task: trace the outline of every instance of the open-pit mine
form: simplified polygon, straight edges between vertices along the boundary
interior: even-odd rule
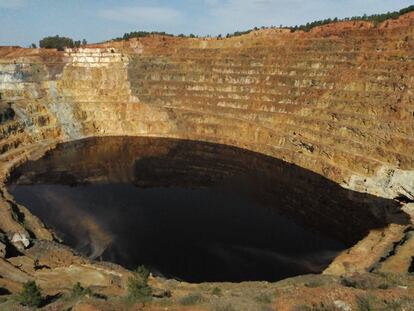
[[[277,292],[269,305],[276,310],[291,310],[292,301],[318,302],[315,297],[323,297],[344,310],[355,305],[354,291],[363,290],[349,280],[356,275],[370,279],[392,275],[394,281],[374,288],[389,298],[414,296],[414,262],[414,12],[376,25],[367,21],[346,21],[314,28],[309,32],[286,29],[267,29],[232,38],[186,38],[157,36],[91,45],[63,51],[0,46],[0,287],[10,294],[19,292],[26,281],[35,280],[45,293],[52,296],[69,291],[77,281],[105,297],[125,296],[133,269],[144,264],[151,272],[150,281],[156,300],[174,299],[170,310],[196,310],[183,303],[180,308],[173,305],[190,293],[199,291],[200,310],[208,310],[206,292],[212,291],[230,304],[235,292],[242,301],[247,285],[258,294]],[[259,299],[248,310],[264,310]],[[143,305],[150,310],[162,310],[153,305]]]

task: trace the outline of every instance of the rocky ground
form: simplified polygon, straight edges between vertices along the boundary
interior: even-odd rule
[[[302,311],[313,310],[317,311],[346,310],[364,311],[369,310],[414,310],[414,275],[398,274],[358,274],[344,278],[319,275],[307,275],[284,280],[276,283],[258,282],[249,282],[236,284],[224,283],[189,284],[181,282],[156,278],[150,278],[150,284],[155,295],[168,297],[153,297],[151,301],[143,302],[130,301],[127,297],[97,294],[92,287],[92,294],[73,298],[70,292],[66,291],[50,294],[47,301],[41,310],[69,310],[88,311],[103,310],[194,310],[227,311],[237,310],[256,311],[284,310],[289,311]],[[3,295],[0,299],[0,310],[26,310],[16,302],[16,297],[12,295]]]

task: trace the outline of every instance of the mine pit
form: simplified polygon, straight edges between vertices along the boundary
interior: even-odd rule
[[[83,255],[93,259],[116,263],[130,269],[144,264],[156,275],[196,283],[208,281],[274,281],[297,275],[322,272],[341,251],[350,247],[360,240],[372,229],[387,226],[389,212],[396,202],[347,190],[315,173],[271,157],[234,147],[203,142],[158,138],[130,137],[106,137],[87,139],[61,144],[36,161],[28,161],[14,171],[9,181],[9,190],[18,204],[24,205],[54,231],[57,238]]]

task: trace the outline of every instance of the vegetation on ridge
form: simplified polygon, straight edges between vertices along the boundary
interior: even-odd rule
[[[147,37],[155,35],[166,36],[171,37],[175,37],[175,35],[164,32],[157,32],[137,31],[133,31],[135,32],[125,33],[122,37],[118,37],[114,39],[111,40],[113,41],[117,41],[128,40],[132,38],[140,38]],[[183,34],[181,34],[176,37],[185,37],[194,38],[197,37],[193,34],[191,34],[187,36]]]
[[[227,38],[241,36],[260,29],[270,29],[281,28],[290,29],[292,32],[297,31],[303,31],[308,32],[312,29],[316,27],[332,23],[347,21],[365,21],[374,22],[376,25],[389,19],[398,19],[402,15],[414,11],[414,4],[398,11],[393,12],[389,12],[382,14],[365,15],[361,16],[355,16],[348,18],[338,19],[340,18],[330,18],[322,20],[314,21],[303,25],[289,26],[285,26],[281,25],[278,27],[273,26],[267,27],[263,26],[259,28],[257,27],[249,30],[243,31],[237,31],[233,33],[228,33],[225,37]],[[161,32],[134,31],[136,32],[125,33],[122,37],[115,38],[110,41],[117,41],[128,40],[133,38],[137,38],[148,37],[154,35],[168,36],[170,37],[197,38],[194,34],[187,35],[181,34],[177,36],[169,33]],[[220,40],[223,36],[220,33],[216,38]]]
[[[414,11],[414,5],[410,6],[399,11],[389,12],[382,14],[378,14],[368,15],[364,14],[363,16],[356,16],[349,18],[340,19],[336,18],[332,19],[330,18],[323,20],[316,21],[303,25],[292,27],[287,27],[294,31],[298,30],[309,31],[313,28],[324,25],[337,22],[350,21],[365,21],[374,22],[374,24],[378,24],[383,22],[389,19],[398,19],[402,15]]]
[[[297,31],[303,31],[308,32],[316,27],[338,22],[351,21],[367,21],[372,22],[376,25],[390,19],[398,19],[400,16],[414,11],[414,4],[398,11],[383,13],[385,14],[377,14],[369,15],[365,14],[362,16],[355,16],[348,18],[338,19],[340,18],[330,18],[322,20],[314,21],[303,25],[291,26],[286,26],[280,25],[279,29],[280,28],[290,29],[292,32]],[[238,31],[232,34],[227,34],[226,38],[227,37],[233,37],[242,35],[247,34],[255,30],[260,30],[256,27],[253,29],[242,32]],[[273,29],[277,27],[272,26],[270,27],[261,27],[261,29]]]
[[[263,26],[259,28],[257,27],[244,31],[237,31],[233,33],[227,33],[226,38],[241,36],[260,29],[271,29],[282,28],[289,29],[293,32],[298,31],[303,31],[308,32],[316,27],[338,22],[349,21],[367,21],[372,22],[376,25],[390,19],[397,19],[402,15],[414,11],[414,4],[398,11],[369,15],[365,14],[362,16],[355,16],[341,19],[337,18],[331,18],[310,22],[302,25],[290,26],[286,26],[280,25],[279,27],[273,26],[267,27]],[[74,41],[74,40],[70,38],[57,35],[43,38],[39,42],[39,47],[42,48],[57,49],[62,51],[66,48],[70,48],[79,47],[87,44],[86,39]],[[110,40],[111,41],[119,41],[128,40],[134,38],[142,38],[156,35],[169,37],[190,38],[197,38],[199,37],[193,34],[186,35],[182,34],[176,35],[164,32],[159,32],[155,31],[151,32],[145,31],[132,31],[134,32],[125,33],[122,37],[118,37]],[[220,39],[224,37],[224,36],[220,34],[215,38]],[[32,43],[29,47],[36,48],[36,44]],[[209,34],[207,38],[211,37]]]

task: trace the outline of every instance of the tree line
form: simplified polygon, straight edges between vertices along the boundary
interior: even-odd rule
[[[286,26],[280,25],[279,28],[289,29],[293,32],[298,31],[303,31],[308,32],[312,29],[316,27],[332,23],[340,22],[345,21],[370,21],[378,24],[385,21],[389,19],[398,19],[402,15],[414,11],[414,4],[398,11],[393,12],[389,12],[382,14],[377,14],[369,15],[365,14],[362,16],[355,16],[341,19],[337,18],[330,18],[322,20],[314,21],[306,24],[293,26]],[[174,37],[179,37],[194,38],[199,37],[193,34],[187,35],[181,34],[177,36],[163,32],[153,32],[140,31],[136,32],[125,33],[123,37],[119,37],[111,40],[116,41],[127,40],[132,38],[136,38],[147,37],[153,35],[160,35]],[[263,26],[259,28],[255,26],[255,28],[243,31],[237,31],[233,33],[228,33],[224,36],[227,38],[241,36],[260,29],[273,29],[277,28],[274,26],[267,27]],[[216,38],[220,39],[224,37],[221,33]],[[212,36],[205,36],[209,38]]]
[[[111,40],[112,41],[119,41],[128,40],[134,38],[141,38],[156,35],[171,37],[190,38],[196,38],[197,36],[193,34],[186,35],[182,34],[176,35],[164,32],[160,32],[152,31],[154,32],[140,31],[133,31],[135,32],[125,33],[122,37],[118,37]]]
[[[362,16],[355,16],[341,19],[337,18],[329,18],[327,19],[314,21],[306,24],[293,26],[285,26],[281,25],[278,27],[282,28],[289,29],[293,32],[298,31],[303,31],[308,32],[316,27],[338,22],[349,21],[368,21],[372,22],[376,25],[390,19],[398,19],[400,16],[414,11],[414,4],[398,11],[383,13],[385,14],[375,14],[369,15],[365,14]],[[237,31],[231,34],[227,34],[226,38],[227,37],[234,37],[239,36],[250,33],[254,30],[259,30],[259,28],[255,27],[256,28],[245,31]],[[269,27],[262,26],[261,29],[269,29],[277,28],[273,26]]]
[[[289,29],[293,32],[298,31],[303,31],[308,32],[316,27],[332,23],[347,21],[370,21],[377,25],[389,19],[397,19],[402,15],[414,11],[414,4],[398,11],[369,15],[365,14],[362,16],[355,16],[341,19],[337,18],[330,18],[311,22],[303,25],[287,26],[280,25],[279,28]],[[39,42],[39,46],[42,48],[52,48],[60,50],[64,50],[64,48],[68,48],[79,47],[87,44],[86,39],[74,41],[73,39],[56,35],[43,38]],[[156,35],[172,37],[189,38],[197,38],[199,37],[193,34],[186,35],[182,34],[176,35],[164,32],[160,32],[152,31],[154,32],[142,31],[136,31],[132,32],[126,33],[121,37],[117,37],[109,41],[117,41],[128,40],[134,38],[141,38]],[[237,31],[233,33],[227,33],[226,38],[236,37],[247,34],[253,31],[261,29],[272,29],[276,28],[275,26],[267,27],[263,26],[260,28],[256,27],[252,29],[244,31]],[[224,37],[224,36],[220,34],[215,38],[220,39]],[[36,44],[33,43],[30,47],[36,48]],[[212,37],[209,35],[205,37]]]
[[[328,24],[337,22],[350,21],[367,21],[372,22],[376,25],[390,19],[398,19],[402,15],[414,11],[414,5],[409,6],[398,11],[383,13],[385,14],[377,14],[369,15],[365,14],[362,16],[355,16],[353,17],[340,19],[336,18],[332,19],[330,18],[316,21],[302,25],[291,27],[287,27],[294,31],[301,30],[307,32],[316,27]]]

